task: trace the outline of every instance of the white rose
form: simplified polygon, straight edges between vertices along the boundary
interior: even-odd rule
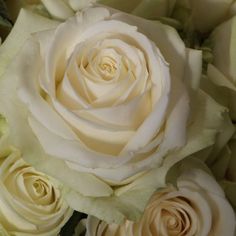
[[[86,223],[86,236],[111,236],[115,235],[138,236],[149,236],[154,235],[171,236],[178,236],[182,235],[189,236],[221,236],[225,235],[230,236],[234,236],[236,223],[235,214],[232,208],[226,198],[223,191],[213,178],[201,170],[193,169],[182,174],[177,181],[177,188],[171,187],[162,190],[154,195],[151,199],[140,221],[136,223],[127,220],[123,225],[107,224],[94,217],[89,216]]]
[[[68,204],[62,199],[62,195],[60,191],[59,186],[45,175],[37,171],[32,167],[25,163],[21,156],[20,152],[16,150],[12,150],[1,154],[0,159],[0,226],[0,234],[4,236],[10,235],[21,236],[33,235],[46,236],[54,236],[58,234],[60,230],[69,219],[73,212],[68,206]]]
[[[111,13],[107,8],[87,8],[63,23],[56,22],[22,10],[13,30],[0,49],[0,74],[4,74],[0,82],[0,112],[6,117],[10,127],[10,141],[24,153],[25,160],[40,170],[62,181],[66,189],[65,196],[73,209],[96,215],[110,221],[121,222],[128,214],[130,219],[137,219],[152,193],[159,187],[165,185],[165,174],[170,167],[183,158],[214,143],[217,132],[223,121],[222,114],[226,110],[204,93],[198,90],[199,81],[201,74],[201,51],[187,49],[174,29],[165,25],[122,13]],[[191,105],[191,118],[189,105]],[[131,211],[126,211],[127,206]]]
[[[170,73],[168,64],[155,44],[150,40],[134,26],[130,25],[133,20],[142,20],[126,16],[120,18],[120,14],[110,15],[108,10],[104,8],[91,8],[57,27],[55,30],[37,33],[33,38],[29,40],[19,55],[23,58],[28,58],[27,62],[19,59],[17,66],[21,71],[24,66],[23,74],[17,73],[18,80],[18,94],[29,114],[27,118],[30,127],[40,142],[46,153],[65,161],[66,165],[71,169],[95,174],[110,181],[118,182],[161,162],[164,155],[172,149],[183,146],[186,141],[186,127],[189,109],[189,99],[183,82],[185,66],[183,59],[186,53],[184,45],[171,29],[160,24],[156,28],[156,43],[166,55],[167,61],[173,61]],[[180,47],[175,50],[173,45],[171,51],[161,35],[165,33],[172,33]],[[181,63],[176,62],[172,57],[179,57],[177,50],[184,54],[179,58]],[[178,140],[173,138],[173,134],[178,134]],[[34,65],[29,63],[34,59]]]

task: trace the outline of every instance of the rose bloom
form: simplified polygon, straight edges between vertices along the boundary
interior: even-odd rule
[[[3,236],[13,235],[18,236],[36,235],[41,236],[54,236],[58,234],[60,230],[72,215],[73,211],[63,199],[58,184],[50,179],[45,175],[37,171],[32,167],[25,163],[21,156],[20,151],[12,149],[7,151],[1,152],[0,161],[0,190],[1,188],[0,196],[0,234]]]
[[[220,236],[224,235],[231,236],[235,236],[235,224],[236,220],[234,211],[225,197],[224,192],[214,179],[203,171],[198,169],[193,169],[182,174],[177,181],[177,187],[169,187],[159,191],[154,194],[149,203],[140,221],[135,223],[127,220],[123,225],[110,224],[110,225],[103,222],[94,217],[89,216],[86,223],[86,236],[117,236],[121,235],[132,236],[171,236]]]
[[[22,10],[11,33],[0,49],[0,74],[2,75],[0,83],[0,111],[7,119],[10,129],[10,141],[23,152],[25,161],[61,181],[64,185],[66,199],[72,208],[98,216],[109,221],[121,222],[125,217],[137,220],[152,193],[159,187],[165,185],[165,174],[170,167],[183,158],[214,143],[217,132],[223,121],[221,114],[226,111],[205,93],[197,89],[201,75],[201,51],[186,48],[176,31],[169,26],[101,7],[94,7],[80,11],[73,17],[62,23]]]

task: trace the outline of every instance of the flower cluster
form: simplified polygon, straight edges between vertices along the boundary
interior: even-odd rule
[[[87,220],[81,221],[75,231],[78,236],[85,228],[87,236],[114,235],[215,235],[234,235],[236,223],[235,216],[236,198],[235,153],[236,149],[235,134],[236,108],[236,46],[234,42],[236,29],[236,4],[234,0],[216,2],[209,0],[160,0],[152,1],[102,0],[94,1],[62,0],[22,1],[15,4],[5,1],[11,13],[17,16],[14,26],[0,48],[0,140],[5,144],[0,147],[0,152],[5,153],[0,160],[1,177],[0,213],[1,230],[7,235],[31,235],[57,235],[74,210],[88,214]],[[9,221],[14,216],[14,222]]]

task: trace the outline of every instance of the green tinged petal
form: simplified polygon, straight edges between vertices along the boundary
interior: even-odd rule
[[[4,227],[0,225],[0,235],[3,236],[10,236],[10,234],[3,228]],[[0,222],[0,224],[1,224],[1,223]]]
[[[221,186],[223,189],[227,197],[235,211],[236,211],[236,182],[226,181],[228,180],[224,180],[220,182]]]
[[[219,102],[229,108],[230,114],[232,119],[236,121],[236,66],[235,68],[236,62],[236,16],[231,19],[220,25],[214,30],[210,38],[210,44],[212,48],[213,58],[213,65],[209,64],[208,66],[207,73],[208,79],[211,81],[203,81],[203,85],[210,94]]]
[[[35,14],[29,11],[22,9],[20,12],[19,16],[11,32],[8,37],[1,46],[0,49],[0,76],[4,73],[6,68],[18,52],[28,38],[35,32],[36,32],[53,28],[57,25],[58,25],[58,22],[57,22]]]
[[[133,182],[129,184],[114,191],[114,195],[108,198],[105,197],[101,198],[95,198],[85,197],[73,191],[69,191],[65,193],[65,197],[72,207],[76,210],[85,212],[85,213],[93,215],[109,223],[114,223],[121,224],[125,219],[129,219],[133,221],[138,221],[140,218],[150,198],[155,191],[159,188],[165,187],[165,179],[166,169],[159,169],[155,169],[152,171],[148,172]]]
[[[108,185],[92,175],[71,170],[65,163],[64,161],[46,155],[42,149],[39,142],[34,135],[28,123],[28,114],[17,96],[16,92],[18,85],[18,79],[20,76],[24,76],[30,80],[33,77],[38,75],[40,55],[39,54],[39,45],[32,40],[26,43],[21,53],[16,56],[6,73],[2,78],[1,85],[0,94],[1,99],[0,104],[0,111],[7,119],[9,123],[10,135],[10,142],[20,149],[24,154],[24,159],[30,164],[37,167],[37,169],[50,175],[61,181],[66,185],[78,191],[82,194],[86,196],[97,194],[97,196],[109,196],[112,194],[112,190]],[[24,63],[27,57],[28,63]],[[15,103],[15,107],[11,105]],[[31,64],[32,60],[35,63]]]
[[[124,0],[98,0],[97,2],[116,9],[129,13],[148,19],[150,19],[155,20],[160,18],[161,17],[166,17],[170,16],[173,10],[176,0],[128,0],[130,1]]]
[[[189,29],[193,29],[198,31],[202,33],[205,33],[210,31],[216,26],[220,23],[223,22],[228,15],[229,14],[229,10],[233,1],[234,0],[177,0],[177,3],[174,12],[174,17],[175,17],[181,20]],[[211,9],[210,11],[208,10]]]
[[[215,161],[211,167],[211,169],[215,176],[217,180],[220,180],[224,178],[226,174],[230,161],[231,157],[231,152],[228,146],[226,146],[222,151],[219,156],[219,158]]]
[[[176,0],[151,0],[153,1],[147,0],[142,0],[135,8],[132,12],[132,14],[136,15],[149,19],[157,19],[160,17],[170,16],[173,10]]]
[[[203,76],[202,80],[201,81],[201,85],[202,89],[208,93],[212,98],[220,104],[228,108],[231,119],[236,120],[236,93],[233,88],[234,85],[218,70],[213,65],[209,65],[208,68],[207,76]]]
[[[0,137],[2,137],[8,130],[8,126],[6,120],[3,116],[0,115]]]
[[[169,170],[167,175],[166,178],[166,182],[169,183],[174,184],[176,187],[178,177],[184,172],[191,169],[200,169],[207,173],[211,175],[211,171],[210,170],[204,162],[197,158],[190,156],[192,157],[185,158],[184,160],[177,163]]]
[[[230,137],[232,137],[232,133],[231,135],[227,140],[228,143],[224,147],[219,154],[215,157],[213,162],[209,164],[214,174],[218,180],[226,179],[232,181],[232,182],[236,182],[236,140],[234,137],[229,140]],[[226,130],[226,134],[227,133],[227,129],[225,126]],[[209,163],[209,158],[208,161]]]
[[[130,1],[124,0],[98,0],[97,2],[104,5],[117,9],[121,11],[123,11],[129,13],[133,11],[135,7],[137,7],[138,4],[142,2],[142,0],[128,0]]]
[[[234,209],[235,211],[236,209],[236,141],[235,134],[234,134],[227,144],[216,157],[215,157],[212,162],[212,156],[210,156],[207,161],[208,163],[210,158],[210,161],[209,166],[216,178],[220,183],[225,192],[226,195]]]
[[[44,5],[48,11],[49,13],[53,18],[61,20],[65,20],[70,17],[74,15],[74,12],[65,1],[61,0],[41,0]]]
[[[235,84],[236,84],[236,30],[236,16],[233,18],[218,26],[213,32],[210,39],[212,43],[213,55],[214,56],[213,63],[225,76]]]

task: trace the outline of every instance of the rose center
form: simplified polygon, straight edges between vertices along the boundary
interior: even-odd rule
[[[117,64],[115,60],[113,58],[109,57],[105,57],[103,58],[102,58],[99,64],[99,69],[100,73],[103,77],[105,80],[109,80],[112,79],[115,74],[117,70],[117,66],[116,64]]]
[[[34,183],[33,184],[34,190],[35,188],[36,193],[41,194],[45,194],[46,192],[45,191],[45,187],[44,189],[43,183],[40,182],[42,181],[37,180],[39,181],[37,181]]]

